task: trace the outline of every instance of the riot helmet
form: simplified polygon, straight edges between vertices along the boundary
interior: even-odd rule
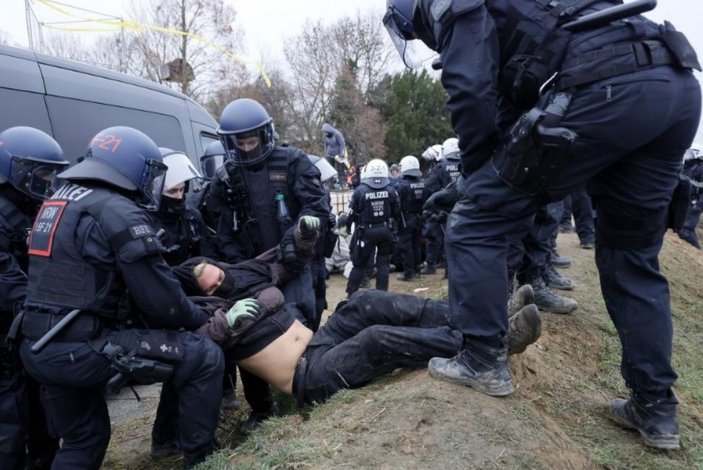
[[[703,159],[703,145],[698,142],[693,142],[690,148],[685,151],[684,156],[684,161],[687,161],[695,159]]]
[[[428,161],[432,162],[436,162],[442,160],[442,144],[436,144],[427,148],[421,155],[422,158]]]
[[[233,101],[224,109],[221,116],[220,125],[217,131],[227,156],[237,165],[247,167],[256,165],[264,161],[273,151],[275,147],[275,133],[272,119],[262,105],[256,101],[248,98],[242,98]]]
[[[362,175],[362,180],[361,182],[374,189],[381,189],[385,187],[389,184],[389,171],[388,167],[384,161],[380,159],[373,159],[366,164]]]
[[[212,142],[205,147],[204,152],[200,159],[200,166],[203,173],[206,178],[213,179],[216,175],[217,170],[224,162],[226,153],[222,144],[219,140]]]
[[[166,169],[159,149],[153,141],[143,133],[133,128],[124,126],[117,126],[105,129],[97,133],[90,142],[87,153],[82,161],[60,174],[59,177],[71,180],[89,180],[100,181],[136,194],[135,203],[148,210],[158,210],[161,198]]]
[[[402,158],[400,162],[400,166],[401,176],[407,175],[410,176],[421,177],[422,175],[418,159],[415,156],[409,155]]]
[[[66,168],[70,164],[64,157],[62,149],[52,137],[40,130],[30,127],[19,126],[8,128],[0,134],[0,183],[9,182],[14,188],[32,198],[43,200],[49,198],[54,192],[54,182],[56,174]]]
[[[420,67],[425,58],[420,46],[419,41],[414,40],[419,39],[433,50],[437,49],[433,34],[425,28],[416,28],[413,21],[417,8],[415,0],[387,0],[387,10],[383,18],[383,23],[390,36],[392,42],[398,51],[403,61],[408,68],[414,69]]]
[[[445,140],[442,146],[442,150],[443,158],[454,159],[459,159],[459,151],[458,138],[452,137]]]

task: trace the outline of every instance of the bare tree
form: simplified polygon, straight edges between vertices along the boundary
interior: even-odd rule
[[[243,43],[244,31],[232,29],[236,16],[236,11],[222,0],[132,0],[131,15],[147,26],[137,33],[134,46],[140,53],[130,65],[132,73],[163,83],[168,81],[177,85],[180,91],[196,98],[202,98],[220,85],[224,77],[241,75],[244,65],[236,60]],[[170,63],[169,70],[162,67]]]

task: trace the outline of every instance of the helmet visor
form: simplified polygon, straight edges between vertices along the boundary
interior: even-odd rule
[[[224,155],[212,155],[201,158],[201,170],[206,178],[211,179],[215,177],[217,170],[223,164],[224,160]]]
[[[54,192],[56,188],[54,184],[56,174],[60,172],[68,166],[68,162],[54,162],[40,161],[16,155],[12,157],[11,182],[16,188],[29,196],[43,200],[48,199]]]
[[[168,167],[160,161],[148,159],[145,164],[140,186],[141,190],[141,200],[137,201],[138,205],[149,211],[158,211],[160,205],[166,173]]]
[[[391,40],[407,68],[414,69],[420,68],[432,55],[427,53],[427,48],[423,47],[420,41],[415,40],[417,37],[413,30],[412,22],[406,18],[394,7],[390,7],[383,18],[383,23],[389,34]]]
[[[238,134],[220,134],[222,143],[228,155],[236,165],[243,166],[250,166],[255,165],[263,161],[270,154],[274,147],[273,130],[270,124],[258,129]]]

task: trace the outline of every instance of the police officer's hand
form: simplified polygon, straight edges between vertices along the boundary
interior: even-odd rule
[[[240,325],[248,320],[254,320],[260,316],[264,309],[264,305],[259,300],[252,298],[246,298],[236,302],[227,312],[225,315],[229,327],[236,330]]]
[[[423,206],[423,209],[434,212],[451,212],[452,208],[459,198],[455,183],[450,183],[449,185],[433,194],[429,197]]]
[[[331,211],[328,217],[328,225],[329,229],[330,229],[334,228],[337,224],[337,216],[332,212]]]
[[[320,221],[318,217],[310,215],[305,215],[299,218],[298,225],[298,230],[302,238],[307,239],[315,239],[318,237],[320,230]]]

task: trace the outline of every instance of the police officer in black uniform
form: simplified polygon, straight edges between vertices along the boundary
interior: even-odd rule
[[[427,196],[418,159],[410,154],[400,160],[400,180],[397,187],[402,215],[402,220],[398,231],[399,235],[398,243],[402,252],[403,266],[403,272],[398,275],[397,279],[403,281],[411,281],[415,276],[417,267],[422,261],[421,241],[422,223],[422,208]]]
[[[692,148],[687,150],[684,157],[684,174],[691,184],[691,192],[690,205],[683,225],[678,232],[679,237],[686,241],[696,248],[700,249],[701,247],[696,230],[699,223],[701,214],[703,211],[703,149],[696,143]]]
[[[304,316],[301,321],[311,326],[315,324],[316,306],[310,263],[300,261],[294,244],[293,229],[301,215],[319,216],[322,225],[328,220],[330,211],[325,192],[320,184],[320,172],[302,151],[294,147],[277,145],[272,118],[259,102],[251,99],[243,98],[232,101],[223,111],[218,132],[227,156],[210,188],[207,201],[208,210],[218,214],[217,232],[218,248],[223,259],[231,264],[251,259],[272,248],[277,247],[279,260],[293,272],[300,272],[299,276],[288,282],[282,289],[287,302],[295,302]],[[267,383],[242,370],[245,396],[253,411],[243,426],[243,431],[251,430],[272,413],[272,403]]]
[[[447,106],[460,142],[463,175],[458,184],[459,199],[449,218],[446,246],[450,276],[449,295],[454,325],[465,334],[465,350],[450,360],[435,358],[429,364],[430,373],[439,378],[465,384],[491,395],[508,395],[514,391],[505,353],[507,286],[506,264],[507,238],[524,232],[537,206],[560,199],[589,180],[589,190],[597,208],[596,259],[607,309],[623,339],[622,374],[632,393],[629,400],[617,399],[610,404],[610,412],[616,422],[640,431],[648,445],[669,449],[680,447],[675,398],[671,388],[677,376],[671,366],[672,328],[667,280],[659,272],[658,257],[683,153],[694,137],[700,116],[700,87],[690,68],[701,68],[687,39],[670,24],[657,25],[639,15],[616,21],[615,13],[562,28],[577,17],[612,7],[619,2],[602,0],[389,0],[384,22],[405,57],[411,50],[406,42],[418,38],[439,53],[443,68],[441,80],[449,95]]]
[[[68,166],[69,162],[64,159],[62,150],[53,138],[41,131],[33,128],[20,126],[7,129],[0,134],[0,461],[3,468],[14,470],[49,468],[58,447],[58,440],[50,436],[47,428],[45,414],[39,398],[39,384],[22,372],[20,365],[10,353],[5,340],[15,313],[26,297],[28,259],[27,236],[42,200],[48,198],[53,190],[51,184],[56,173]]]
[[[393,252],[394,238],[394,229],[400,222],[400,204],[397,192],[391,186],[388,167],[383,160],[375,159],[366,164],[360,186],[354,191],[350,204],[350,212],[347,222],[347,231],[351,233],[351,225],[356,224],[350,248],[353,266],[347,285],[347,293],[349,297],[359,289],[365,272],[372,269],[376,257],[376,289],[387,291],[389,282],[390,258]]]
[[[110,438],[110,421],[104,395],[105,390],[116,392],[127,380],[142,383],[170,380],[178,390],[180,402],[180,445],[186,468],[199,463],[217,448],[215,436],[222,390],[223,359],[221,349],[209,339],[179,329],[192,330],[206,322],[207,316],[188,299],[162,256],[163,250],[145,210],[156,210],[161,197],[165,168],[159,150],[149,137],[130,127],[112,127],[99,132],[91,141],[86,158],[58,176],[69,181],[43,204],[30,234],[29,251],[29,280],[24,308],[13,326],[21,328],[20,354],[27,372],[42,384],[42,397],[52,429],[63,441],[54,461],[54,468],[99,469]]]

